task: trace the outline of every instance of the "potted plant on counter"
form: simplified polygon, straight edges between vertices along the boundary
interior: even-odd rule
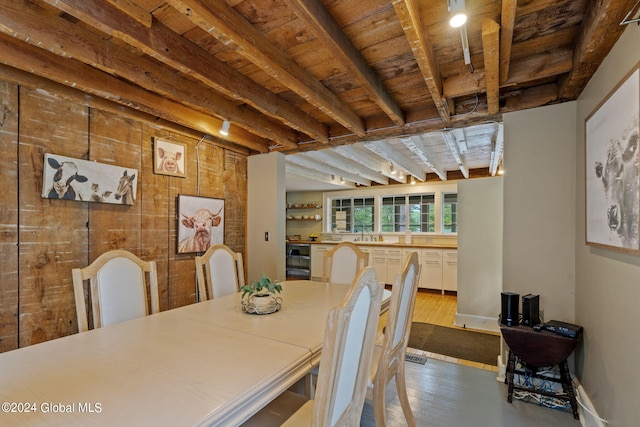
[[[263,314],[271,313],[277,311],[280,307],[283,299],[274,295],[282,291],[282,285],[276,281],[271,280],[264,272],[262,278],[259,280],[251,282],[240,289],[242,293],[242,305],[244,310],[250,313]]]

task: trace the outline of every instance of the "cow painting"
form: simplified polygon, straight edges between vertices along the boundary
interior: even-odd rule
[[[216,211],[210,209],[206,207],[200,207],[191,215],[186,214],[181,210],[181,219],[180,224],[183,231],[182,235],[179,234],[178,253],[201,252],[205,252],[212,244],[223,243],[223,227],[221,227],[223,206]],[[189,196],[180,196],[184,198]]]
[[[61,162],[51,157],[47,159],[49,166],[55,170],[53,177],[53,184],[47,192],[47,197],[53,199],[78,200],[82,200],[80,193],[76,191],[73,186],[73,182],[76,181],[80,183],[85,183],[88,179],[86,176],[78,174],[78,168],[74,162],[65,161]]]
[[[86,202],[133,205],[136,200],[136,191],[138,171],[134,169],[75,158],[67,157],[50,153],[44,153],[43,180],[41,198],[58,199]]]
[[[635,131],[619,139],[612,139],[609,143],[604,161],[596,161],[594,167],[596,176],[601,180],[605,198],[606,220],[609,230],[619,237],[622,247],[633,248],[638,248],[639,199],[638,148],[638,132]]]

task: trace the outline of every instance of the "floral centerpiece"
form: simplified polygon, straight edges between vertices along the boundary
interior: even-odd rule
[[[250,283],[240,288],[242,295],[242,305],[244,310],[249,313],[264,314],[275,312],[281,308],[282,298],[274,296],[282,291],[282,285],[276,281],[271,280],[264,272],[261,279]]]

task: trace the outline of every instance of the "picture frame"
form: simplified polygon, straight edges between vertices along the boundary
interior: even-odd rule
[[[585,137],[586,237],[586,244],[607,249],[636,254],[640,254],[640,238],[639,234],[640,214],[640,176],[638,162],[638,145],[640,105],[640,62],[621,80],[585,120]]]
[[[186,164],[187,148],[185,144],[172,140],[166,138],[154,137],[153,141],[154,173],[159,174],[185,178],[187,177],[186,168]]]
[[[43,181],[41,197],[48,199],[58,199],[124,205],[134,205],[136,201],[138,178],[138,169],[129,168],[92,161],[58,155],[50,153],[44,153]]]
[[[177,216],[178,220],[177,235],[177,253],[204,253],[212,245],[224,243],[224,207],[225,203],[224,199],[187,195],[179,195],[177,202]]]

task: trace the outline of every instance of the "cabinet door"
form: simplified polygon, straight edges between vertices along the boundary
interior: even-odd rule
[[[422,272],[421,273],[420,287],[424,288],[442,290],[442,277],[443,272],[442,263],[442,249],[424,249],[421,253]]]
[[[387,265],[386,250],[384,249],[374,248],[370,260],[372,261],[372,265],[376,271],[377,280],[381,282],[387,283]]]
[[[389,284],[393,284],[395,282],[396,276],[400,274],[402,269],[402,249],[387,249],[387,272],[386,279],[385,283]]]
[[[324,255],[325,251],[331,249],[331,246],[327,245],[323,245],[311,244],[311,274],[312,280],[321,280],[323,271],[323,263]]]
[[[443,289],[451,291],[457,291],[457,250],[443,250]]]

